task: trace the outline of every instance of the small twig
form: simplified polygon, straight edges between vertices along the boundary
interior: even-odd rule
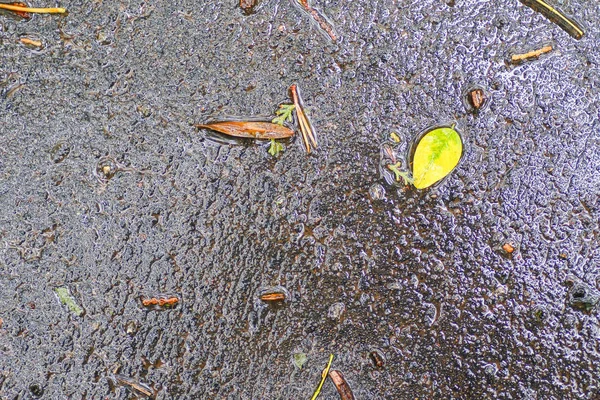
[[[344,378],[341,372],[334,370],[329,371],[329,376],[334,384],[340,396],[341,400],[355,400],[353,393],[349,385]]]
[[[29,38],[21,38],[19,39],[22,44],[39,48],[42,47],[42,42],[38,40],[34,40]]]
[[[318,11],[311,7],[307,0],[297,0],[300,5],[306,10],[319,25],[330,37],[335,43],[337,41],[337,37],[334,31],[332,26],[326,20],[322,15],[320,15]]]
[[[543,54],[547,53],[553,50],[553,49],[552,45],[547,45],[539,49],[521,54],[515,54],[511,56],[511,62],[514,64],[518,64],[524,61],[534,58],[536,58]]]
[[[11,11],[19,12],[24,13],[32,13],[53,14],[61,14],[66,13],[66,8],[33,8],[22,6],[7,4],[0,3],[0,9],[5,9]]]
[[[329,373],[334,356],[333,354],[330,354],[329,360],[327,365],[325,369],[322,374],[322,378],[319,384],[312,397],[311,396],[311,400],[315,400],[319,395],[323,385]]]
[[[303,139],[307,152],[307,153],[311,153],[311,144],[312,142],[312,147],[316,149],[318,145],[314,135],[313,128],[302,107],[300,98],[297,90],[297,86],[295,84],[290,87],[298,121]]]

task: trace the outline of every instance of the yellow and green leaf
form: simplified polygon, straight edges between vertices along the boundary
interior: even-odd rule
[[[412,171],[414,188],[421,189],[427,188],[447,176],[456,166],[461,158],[463,149],[461,137],[455,129],[448,127],[444,127],[431,130],[423,136],[416,146],[413,158],[413,167]]]

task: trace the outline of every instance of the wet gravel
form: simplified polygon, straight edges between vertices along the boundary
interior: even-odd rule
[[[130,399],[134,394],[113,378],[116,373],[149,386],[157,399],[305,399],[311,396],[330,353],[358,399],[541,399],[600,398],[598,300],[600,156],[600,26],[596,3],[573,0],[554,1],[587,28],[579,42],[519,2],[428,1],[405,3],[389,0],[364,2],[320,1],[314,3],[334,24],[340,42],[332,43],[291,0],[262,1],[248,16],[233,2],[67,2],[68,16],[34,16],[29,22],[0,17],[0,399]],[[215,141],[191,125],[213,118],[272,115],[293,82],[299,85],[320,141],[319,151],[307,156],[296,136],[277,159],[267,153],[267,143]],[[428,127],[454,123],[463,136],[466,151],[457,169],[438,187],[420,192],[392,183],[385,167],[390,155],[403,160],[412,139]],[[489,102],[476,115],[466,109],[464,94],[472,87],[484,88]],[[550,43],[555,51],[518,66],[508,65],[511,53],[523,53]],[[179,304],[167,310],[143,308],[141,298],[179,298]],[[54,289],[65,286],[84,314],[77,316],[59,301]],[[286,301],[269,305],[258,298],[273,287],[285,289]],[[42,50],[22,45],[21,36],[43,41]],[[339,398],[330,381],[321,392],[324,399]],[[301,370],[294,365],[294,353],[306,353],[307,361]],[[508,242],[515,248],[510,255],[501,247]],[[401,143],[390,141],[389,133],[396,132]]]

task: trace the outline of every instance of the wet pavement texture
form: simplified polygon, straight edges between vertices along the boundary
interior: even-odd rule
[[[35,16],[27,22],[0,15],[0,399],[128,399],[136,395],[112,376],[116,374],[150,386],[157,399],[309,399],[331,352],[336,356],[332,368],[342,371],[358,399],[541,399],[600,398],[600,323],[596,307],[599,299],[600,37],[598,6],[594,1],[560,0],[553,1],[587,28],[580,42],[518,1],[319,1],[314,4],[330,19],[341,39],[334,44],[292,0],[262,1],[251,16],[243,13],[235,0],[218,2],[184,0],[179,2],[67,2],[68,16]],[[267,153],[267,143],[215,141],[191,124],[228,116],[270,116],[287,95],[290,84],[297,82],[320,141],[319,150],[307,156],[297,135],[277,159]],[[457,169],[439,186],[420,192],[391,182],[386,145],[402,161],[412,139],[428,127],[454,123],[463,136],[466,151]],[[490,103],[475,116],[464,108],[464,91],[475,84],[485,88]],[[551,42],[555,51],[518,66],[508,65],[509,55],[537,49]],[[161,295],[180,298],[175,308],[160,311],[143,307],[140,299]],[[274,285],[286,288],[289,297],[281,304],[265,304],[258,297]],[[83,311],[81,317],[59,301],[55,288],[65,287]],[[325,382],[321,399],[339,399],[332,382]],[[43,49],[31,49],[18,41],[23,36],[43,41]],[[293,363],[295,353],[306,353],[307,362],[301,371]],[[390,142],[389,133],[396,132],[401,143]],[[515,248],[510,255],[501,247],[508,242]]]

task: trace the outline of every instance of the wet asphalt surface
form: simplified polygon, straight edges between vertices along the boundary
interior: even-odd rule
[[[360,2],[320,1],[314,4],[332,21],[341,40],[333,44],[291,0],[263,1],[252,15],[244,15],[235,2],[65,2],[69,16],[36,16],[27,22],[0,15],[0,399],[131,399],[137,395],[111,378],[115,372],[151,387],[157,399],[309,399],[331,352],[335,357],[333,368],[342,371],[358,399],[599,399],[600,327],[597,310],[599,276],[600,108],[600,36],[598,6],[594,1],[564,0],[554,2],[586,27],[586,35],[579,42],[518,1],[382,1]],[[268,154],[266,143],[215,141],[191,124],[228,116],[270,116],[297,82],[321,142],[319,150],[307,156],[297,135],[277,159]],[[403,161],[411,140],[428,127],[454,123],[463,136],[466,151],[457,169],[440,186],[420,192],[394,183],[385,167],[392,157]],[[465,110],[463,92],[472,85],[484,87],[491,101],[477,116]],[[555,51],[517,67],[506,63],[511,53],[536,49],[550,42]],[[143,308],[139,298],[176,295],[181,302],[165,312]],[[267,305],[257,298],[274,285],[284,287],[289,296],[283,304]],[[77,316],[59,302],[55,288],[67,287],[84,314]],[[18,41],[22,36],[43,41],[43,50],[30,49]],[[305,353],[308,360],[301,371],[292,363],[294,353]],[[322,390],[322,399],[340,398],[329,381]],[[385,358],[383,367],[376,367],[368,354],[376,350]],[[507,242],[515,247],[511,255],[501,249]],[[399,134],[399,145],[388,138],[391,132]]]

